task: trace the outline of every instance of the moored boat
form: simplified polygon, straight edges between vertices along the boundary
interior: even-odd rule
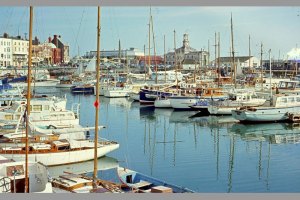
[[[288,121],[289,119],[289,114],[292,113],[299,113],[300,111],[300,95],[289,95],[277,94],[273,96],[272,106],[258,107],[242,107],[239,109],[234,110],[230,111],[232,112],[233,117],[241,122],[253,122],[271,122]]]
[[[121,167],[118,167],[117,172],[118,170],[118,175],[121,182],[125,184],[129,187],[141,193],[193,193],[195,192],[187,188],[178,186],[176,185],[167,183],[163,181],[143,174],[138,172]]]

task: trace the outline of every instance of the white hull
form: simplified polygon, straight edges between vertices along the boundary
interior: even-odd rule
[[[92,147],[91,149],[87,149],[78,151],[68,151],[64,152],[48,153],[43,153],[29,154],[28,156],[28,160],[31,161],[35,161],[35,160],[42,163],[47,166],[63,165],[66,164],[77,163],[86,161],[94,159],[94,150]],[[98,147],[98,151],[97,158],[102,157],[111,152],[119,148],[119,144],[112,144],[110,145]],[[2,156],[7,157],[5,158],[10,158],[16,161],[23,161],[25,158],[25,154],[0,154]]]
[[[211,113],[209,114],[220,115],[230,115],[232,114],[231,111],[236,109],[239,107],[246,106],[251,107],[255,107],[263,105],[266,101],[266,99],[250,99],[252,100],[244,101],[237,101],[227,100],[223,102],[220,103],[220,105],[209,105],[208,107],[208,111]]]
[[[169,99],[156,99],[154,103],[154,106],[157,108],[172,108],[171,104]]]
[[[43,119],[31,118],[30,121],[31,124],[34,125],[45,126],[52,125],[56,126],[71,125],[79,125],[79,119],[60,119],[54,120],[56,119],[47,120]]]
[[[60,83],[60,81],[56,79],[51,79],[53,80],[49,79],[51,80],[42,81],[32,82],[31,85],[33,87],[51,87],[55,86]],[[10,84],[14,87],[20,86],[23,87],[27,87],[27,82],[24,82],[20,83],[12,83]]]
[[[74,85],[72,84],[58,84],[54,87],[59,88],[70,88]]]
[[[104,91],[104,96],[107,97],[111,98],[124,97],[128,97],[129,95],[130,90],[129,92],[129,90],[121,89],[113,89],[111,90],[109,89]]]
[[[257,108],[253,111],[245,110],[234,110],[233,109],[232,114],[234,118],[243,122],[275,122],[288,120],[288,115],[286,114],[290,112],[294,112],[296,113],[300,112],[300,106],[294,106],[292,107],[261,107]]]
[[[48,170],[51,177],[56,178],[54,177],[58,177],[63,174],[62,173],[63,171],[67,171],[76,174],[81,174],[89,172],[93,172],[94,168],[94,160],[90,161],[79,163],[64,165],[49,167]],[[118,160],[111,157],[106,157],[105,155],[105,157],[98,159],[98,170],[106,170],[115,168],[119,167],[119,165]]]
[[[171,98],[170,96],[169,101],[170,99],[170,103],[172,107],[172,108],[177,109],[191,109],[191,107],[189,107],[193,105],[197,102],[197,98],[196,97],[192,97],[178,98],[179,97],[175,98]]]
[[[0,176],[2,184],[2,187],[0,187],[0,193],[24,192],[24,187],[17,186],[17,191],[12,191],[14,180],[18,181],[25,180],[25,161],[23,160],[19,162],[11,161],[6,161],[6,158],[4,158],[0,156],[1,161],[5,161],[0,163]],[[28,165],[29,188],[29,193],[51,193],[53,192],[51,183],[48,179],[48,172],[46,167],[39,163],[35,162],[29,162]],[[15,177],[11,174],[8,171],[12,169],[16,169],[17,168],[22,168],[19,172]],[[4,178],[8,182],[4,183]]]
[[[139,93],[129,93],[129,97],[133,100],[135,101],[139,101],[140,100],[140,96]]]
[[[231,111],[236,109],[238,107],[228,107],[214,106],[210,106],[212,105],[208,106],[208,110],[210,114],[215,115],[230,115],[232,114]]]

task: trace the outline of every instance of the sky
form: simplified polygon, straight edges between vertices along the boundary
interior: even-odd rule
[[[271,57],[275,59],[281,58],[286,58],[288,52],[293,48],[300,46],[300,7],[257,7],[253,6],[249,7],[219,7],[215,6],[209,7],[198,6],[188,7],[174,7],[151,7],[153,19],[153,26],[155,38],[156,51],[158,55],[164,54],[164,34],[166,38],[166,52],[174,50],[174,29],[176,32],[176,48],[181,47],[184,33],[189,33],[189,38],[190,46],[198,50],[202,49],[206,50],[210,49],[211,57],[214,58],[214,51],[215,32],[220,33],[220,44],[221,56],[229,56],[231,39],[230,19],[231,13],[233,20],[233,32],[235,56],[249,56],[249,34],[250,36],[250,43],[251,55],[260,58],[260,50],[261,42],[263,45],[264,59],[268,59],[269,55],[269,49],[271,49]],[[45,41],[49,36],[53,38],[54,34],[61,35],[62,41],[70,45],[70,52],[71,56],[82,55],[89,51],[96,50],[97,32],[97,7],[60,7],[34,7],[33,36],[37,36],[41,41]],[[148,48],[148,28],[150,7],[101,7],[101,36],[100,49],[110,50],[118,49],[120,39],[122,49],[127,49],[131,47],[137,48],[143,51],[144,45]],[[29,32],[29,7],[0,7],[0,35],[6,32],[11,36],[15,36],[19,34],[23,36]]]

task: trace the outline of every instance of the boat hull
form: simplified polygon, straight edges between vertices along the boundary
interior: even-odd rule
[[[86,161],[94,159],[94,148],[93,148],[88,149],[75,151],[55,152],[51,153],[37,153],[29,154],[28,156],[28,160],[31,161],[35,161],[35,160],[42,163],[47,166],[52,166],[68,164],[77,163]],[[119,144],[112,144],[110,145],[102,146],[98,147],[98,149],[97,158],[102,157],[111,152],[119,148]],[[5,157],[14,159],[16,161],[23,161],[25,158],[25,154],[0,154],[0,155]]]
[[[131,170],[119,167],[118,168],[118,174],[120,181],[130,187],[130,188],[137,189],[141,192],[154,192],[153,188],[156,187],[162,187],[166,189],[172,189],[167,191],[169,192],[174,193],[194,193],[194,191],[190,190],[190,189],[167,183],[158,179],[139,173]]]
[[[253,110],[232,110],[232,113],[233,117],[241,122],[246,122],[244,123],[251,122],[271,122],[288,121],[289,118],[288,113],[291,112],[300,112],[300,106],[296,106],[292,107],[288,107],[268,108],[264,108],[260,107]]]
[[[154,106],[157,108],[172,108],[171,104],[169,99],[156,99],[154,103]]]
[[[191,106],[192,106],[197,103],[198,98],[196,97],[171,97],[169,98],[171,106],[176,110],[192,110]]]
[[[123,97],[127,97],[130,95],[127,93],[131,92],[129,90],[121,89],[109,89],[104,91],[104,95],[105,97],[114,98]]]

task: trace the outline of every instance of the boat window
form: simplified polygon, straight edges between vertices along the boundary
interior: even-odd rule
[[[33,105],[33,111],[42,111],[42,105]]]
[[[133,183],[132,180],[132,175],[127,175],[126,178],[126,182],[129,183]]]
[[[294,102],[295,101],[294,97],[289,97],[288,100],[288,102]]]
[[[296,97],[296,101],[299,102],[300,102],[300,97]]]
[[[286,103],[287,103],[287,98],[281,98],[281,101],[279,102]]]
[[[5,115],[5,120],[12,120],[13,119],[12,115]]]
[[[61,146],[56,149],[58,150],[66,150],[70,149],[69,146]]]
[[[50,106],[49,108],[49,105],[44,105],[44,110],[49,110]]]
[[[20,106],[17,110],[17,112],[21,112],[21,108]]]

